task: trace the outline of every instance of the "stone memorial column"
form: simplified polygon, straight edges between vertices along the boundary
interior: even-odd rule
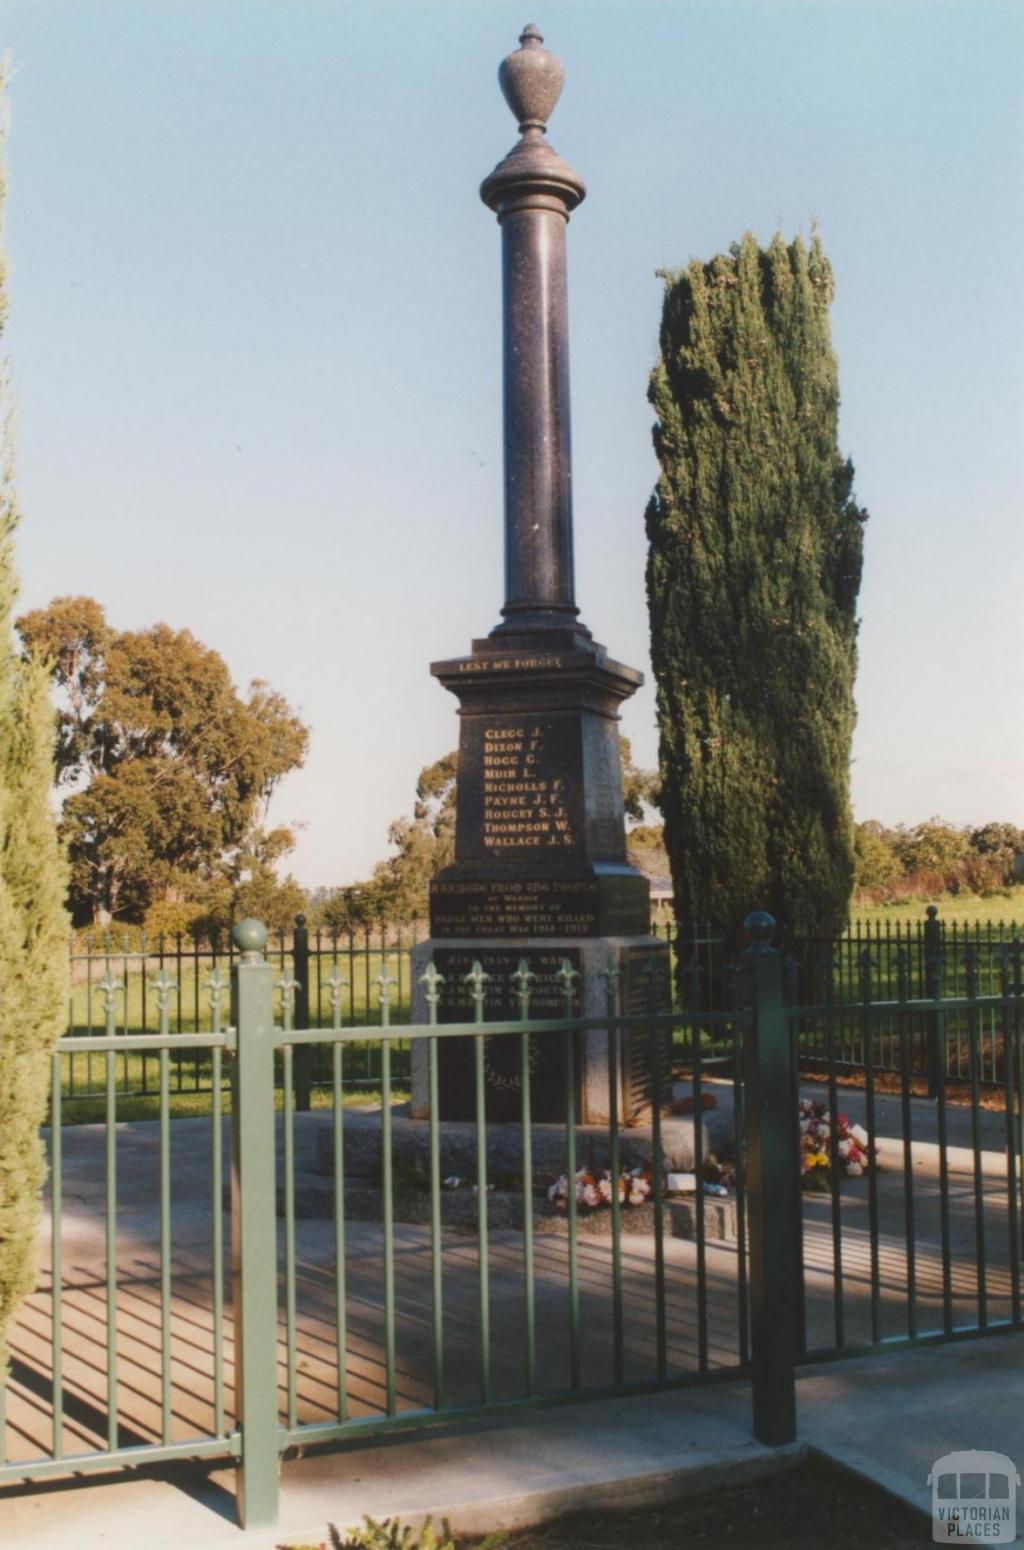
[[[613,660],[579,620],[574,586],[566,267],[568,217],[585,197],[583,181],[546,141],[546,123],[562,89],[564,70],[532,25],[499,69],[499,82],[520,129],[520,141],[481,185],[481,198],[496,213],[502,232],[504,376],[505,599],[501,622],[464,657],[436,662],[430,672],[460,700],[460,721],[455,862],[431,884],[430,937],[414,954],[414,1018],[427,1020],[418,975],[431,958],[444,978],[439,1013],[441,1021],[472,1020],[471,1000],[463,978],[477,958],[488,973],[486,1018],[514,1017],[516,1004],[511,975],[523,958],[535,974],[531,1016],[561,1016],[564,996],[555,974],[566,957],[580,973],[578,1005],[587,1016],[605,1013],[604,968],[620,967],[623,1011],[665,1008],[670,1000],[669,950],[650,935],[649,884],[627,860],[618,731],[619,707],[643,682],[640,673]],[[562,1040],[534,1040],[531,1111],[538,1122],[562,1120],[566,1100]],[[520,1117],[518,1041],[493,1038],[487,1042],[488,1115],[497,1120]],[[462,1040],[440,1042],[441,1109],[444,1118],[473,1117],[473,1054]],[[608,1118],[607,1034],[597,1031],[582,1039],[578,1115],[586,1123]],[[621,1115],[640,1119],[649,1085],[650,1051],[647,1036],[623,1040],[623,1070],[618,1074]],[[426,1113],[426,1050],[418,1040],[413,1053],[413,1112]],[[659,1062],[670,1058],[670,1041],[660,1041]]]

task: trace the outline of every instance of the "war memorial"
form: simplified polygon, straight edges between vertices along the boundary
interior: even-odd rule
[[[465,655],[436,661],[430,672],[460,703],[455,860],[430,885],[430,938],[416,949],[414,1021],[426,1021],[426,992],[419,977],[430,961],[441,975],[439,1021],[462,1022],[473,1018],[471,967],[482,966],[487,1020],[515,1016],[517,971],[531,973],[531,1016],[559,1016],[566,1007],[566,979],[575,987],[573,1011],[599,1017],[608,1005],[609,968],[624,1012],[667,1008],[670,995],[669,949],[650,934],[649,883],[626,857],[618,710],[642,683],[642,674],[611,657],[580,619],[574,580],[566,239],[569,217],[586,196],[583,181],[546,139],[546,124],[562,90],[564,70],[532,24],[499,70],[500,85],[519,126],[520,140],[481,184],[481,199],[496,215],[502,235],[505,595],[500,622]],[[608,1039],[599,1029],[582,1035],[576,1115],[583,1124],[606,1121],[609,1111]],[[560,1121],[566,1112],[565,1064],[552,1041],[535,1041],[531,1057],[531,1108],[536,1122]],[[520,1116],[518,1055],[507,1040],[489,1039],[485,1063],[488,1117],[513,1120]],[[467,1120],[473,1113],[473,1056],[463,1040],[443,1040],[440,1091],[442,1117]],[[623,1038],[618,1110],[625,1120],[638,1119],[649,1102],[650,1039]],[[427,1114],[426,1050],[420,1040],[414,1047],[413,1114]]]

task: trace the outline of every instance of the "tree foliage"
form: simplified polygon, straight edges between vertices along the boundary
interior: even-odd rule
[[[660,790],[680,927],[709,920],[729,937],[753,907],[769,908],[779,922],[781,938],[838,931],[846,916],[853,879],[853,832],[848,785],[864,513],[852,499],[853,468],[837,451],[838,383],[828,327],[833,275],[817,236],[810,246],[776,237],[765,251],[749,233],[730,253],[666,276],[659,359],[648,392],[657,415],[653,439],[662,471],[648,510],[648,591],[660,737]]]
[[[116,631],[94,599],[63,597],[17,621],[28,656],[49,661],[58,691],[58,784],[65,793],[62,822],[71,864],[71,903],[77,920],[141,920],[154,904],[197,898],[197,888],[236,872],[261,823],[269,798],[285,774],[303,763],[308,731],[281,695],[257,680],[244,698],[236,691],[224,660],[186,630],[176,631],[163,623],[142,631]]]
[[[53,1043],[59,1035],[67,1002],[67,921],[63,906],[66,876],[50,806],[53,771],[53,727],[46,670],[35,662],[22,662],[14,648],[12,620],[16,588],[13,537],[18,518],[12,447],[12,404],[5,370],[0,385],[0,764],[0,1385],[6,1368],[6,1337],[13,1311],[34,1284],[40,1194],[45,1176],[45,1159],[39,1133],[46,1114]],[[0,251],[0,332],[6,315],[3,256]],[[3,199],[3,165],[0,157],[0,211]]]
[[[1009,889],[1018,881],[1024,850],[1024,830],[1010,823],[992,822],[976,827],[954,825],[937,816],[916,825],[888,827],[872,819],[855,825],[857,896],[870,903],[894,902],[906,898],[936,898],[945,894],[986,896]]]

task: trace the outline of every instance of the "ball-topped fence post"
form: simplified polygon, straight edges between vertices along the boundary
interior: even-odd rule
[[[294,1028],[301,1030],[310,1028],[310,961],[309,932],[305,914],[300,913],[295,916],[293,933],[292,970],[295,983],[294,998]],[[307,1111],[311,1108],[313,1049],[309,1044],[295,1047],[293,1061],[295,1106],[298,1111]]]
[[[755,1437],[764,1444],[779,1445],[796,1440],[795,1365],[798,1351],[802,1298],[802,1266],[799,1217],[801,1207],[796,1103],[797,1090],[792,1043],[783,997],[783,958],[773,944],[775,921],[766,911],[755,911],[745,919],[744,930],[749,944],[742,958],[753,1016],[749,1032],[745,1031],[746,1119],[746,1177],[748,1186],[753,1414]]]
[[[278,1510],[277,1318],[274,1066],[275,1037],[273,995],[274,969],[265,959],[267,929],[261,922],[247,918],[234,926],[232,936],[239,955],[232,968],[232,1019],[235,1041],[231,1089],[232,1168],[231,1173],[234,1342],[236,1357],[236,1412],[242,1440],[237,1496],[239,1522],[244,1529],[274,1526]]]

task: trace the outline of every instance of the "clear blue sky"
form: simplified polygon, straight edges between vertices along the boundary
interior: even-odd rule
[[[1024,5],[977,0],[733,0],[648,4],[577,0],[378,3],[302,0],[6,0],[3,33],[15,69],[7,236],[12,265],[9,346],[19,403],[22,605],[76,592],[100,598],[117,627],[185,626],[224,655],[240,683],[263,676],[302,708],[314,732],[308,765],[281,788],[276,817],[305,822],[293,868],[311,886],[357,879],[384,853],[387,821],[410,807],[417,769],[456,743],[455,703],[427,676],[429,660],[459,653],[496,621],[501,584],[499,231],[476,186],[516,138],[494,71],[531,19],[569,70],[549,137],[589,183],[569,230],[578,589],[586,622],[619,658],[647,670],[643,512],[655,474],[645,382],[656,353],[661,287],[654,270],[712,256],[750,227],[762,237],[820,226],[838,278],[833,323],[843,397],[841,437],[869,511],[853,789],[859,818],[1024,821],[1024,548],[1021,543],[1024,322]],[[656,759],[651,688],[629,705],[624,725],[643,763]]]

